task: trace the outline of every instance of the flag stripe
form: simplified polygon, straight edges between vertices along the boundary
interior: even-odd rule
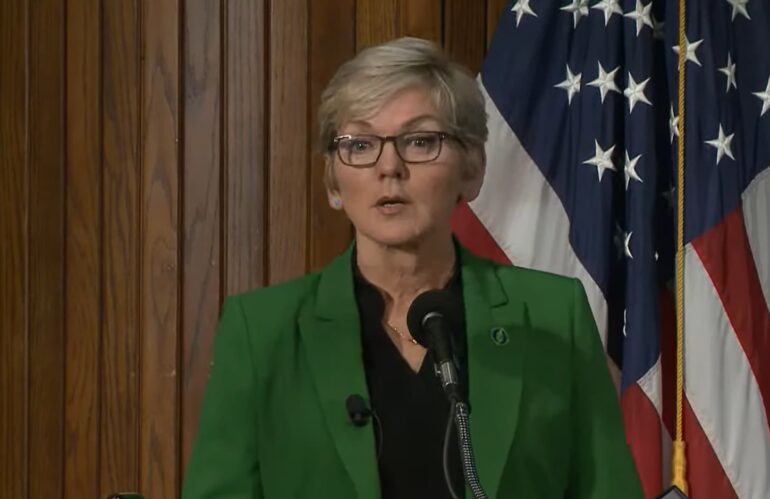
[[[685,351],[687,355],[685,366],[685,390],[692,410],[738,496],[747,499],[766,499],[770,494],[770,479],[767,472],[770,468],[770,434],[759,388],[742,348],[723,308],[721,301],[701,260],[691,245],[687,245],[685,255]],[[691,472],[701,480],[706,478],[695,467]],[[698,306],[686,306],[691,303]]]
[[[481,88],[485,98],[488,117],[489,137],[487,147],[487,167],[481,193],[470,205],[477,218],[487,229],[509,260],[521,266],[579,278],[585,289],[603,342],[606,342],[607,305],[600,289],[576,255],[569,242],[569,219],[560,200],[499,111],[482,83]]]
[[[684,399],[683,416],[686,446],[686,456],[688,472],[689,497],[693,499],[737,499],[738,497],[712,447],[686,398]]]
[[[770,166],[757,176],[744,193],[742,201],[744,219],[748,238],[760,283],[768,309],[770,309]]]
[[[630,447],[644,491],[646,498],[658,496],[663,482],[661,474],[660,459],[662,451],[661,447],[660,420],[658,412],[653,403],[638,385],[632,384],[622,393],[621,402],[626,437]]]
[[[481,257],[486,258],[501,264],[510,264],[516,262],[511,262],[507,255],[501,249],[484,225],[479,220],[466,202],[462,202],[455,208],[452,219],[452,224],[453,230],[457,237],[464,246],[470,249],[476,254]]]
[[[740,207],[724,217],[720,222],[692,243],[719,296],[723,308],[741,346],[756,380],[766,416],[770,414],[770,365],[767,361],[770,357],[770,314],[762,297],[762,293],[744,227],[742,209]]]

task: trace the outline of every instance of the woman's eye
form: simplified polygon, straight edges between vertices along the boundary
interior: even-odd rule
[[[407,139],[407,144],[409,147],[420,148],[429,148],[433,146],[435,142],[435,138],[428,136],[414,136],[416,137],[411,137]]]
[[[362,152],[367,150],[371,148],[371,144],[369,141],[357,140],[351,140],[348,145],[348,149],[354,152]]]

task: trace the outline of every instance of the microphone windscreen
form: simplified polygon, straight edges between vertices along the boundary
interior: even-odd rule
[[[423,320],[428,314],[435,313],[442,315],[446,320],[446,324],[451,325],[455,324],[459,309],[462,305],[449,290],[429,290],[422,293],[415,298],[410,307],[407,314],[407,324],[409,331],[413,338],[425,348],[431,347],[425,328],[423,326]]]

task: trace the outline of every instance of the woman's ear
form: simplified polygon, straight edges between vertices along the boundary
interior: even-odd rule
[[[479,194],[483,183],[486,163],[486,156],[484,148],[472,150],[469,154],[468,161],[469,165],[464,173],[462,188],[462,197],[468,202],[474,201]]]

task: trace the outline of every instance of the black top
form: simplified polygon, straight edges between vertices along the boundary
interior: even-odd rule
[[[363,356],[371,406],[376,416],[374,433],[377,442],[379,475],[383,499],[437,498],[452,498],[446,486],[443,468],[443,444],[450,407],[434,369],[430,353],[426,356],[419,371],[415,373],[403,358],[383,327],[384,301],[380,292],[360,274],[354,259],[355,293],[361,321]],[[450,475],[456,493],[462,498],[464,491],[464,483],[455,430],[450,434],[449,463]],[[467,372],[464,312],[460,311],[460,321],[453,336],[462,385],[467,387]],[[462,304],[462,286],[458,268],[446,286]]]

